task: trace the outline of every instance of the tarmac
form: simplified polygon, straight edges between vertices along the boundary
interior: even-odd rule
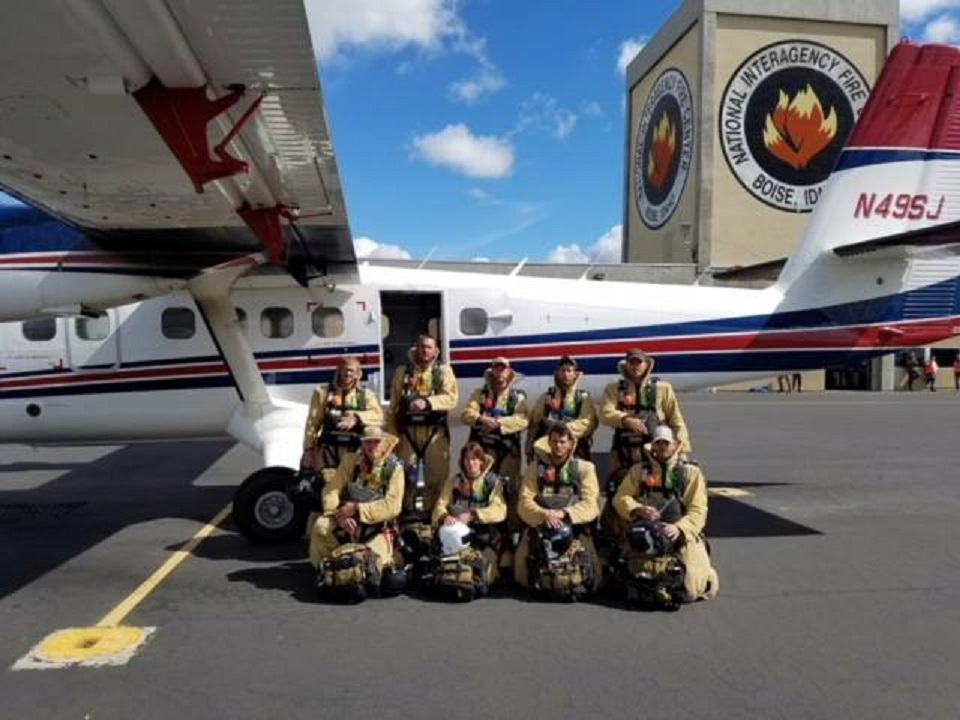
[[[258,457],[228,441],[55,448],[0,447],[0,718],[102,719],[111,718],[438,718],[523,717],[529,720],[598,717],[942,719],[960,717],[960,554],[958,550],[960,393],[943,389],[936,393],[685,394],[679,399],[711,491],[708,533],[722,584],[719,597],[669,613],[639,611],[607,596],[575,604],[546,604],[506,587],[475,603],[455,605],[408,596],[345,607],[317,603],[302,542],[279,547],[254,547],[238,535],[229,521],[208,525],[230,502],[235,486],[258,465]],[[108,641],[85,636],[91,627],[143,629],[142,643],[114,664],[89,667],[39,661],[30,651],[56,630],[83,628],[68,644],[82,653]],[[594,448],[606,449],[610,434],[602,434]]]

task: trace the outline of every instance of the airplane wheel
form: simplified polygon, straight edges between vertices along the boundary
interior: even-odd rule
[[[241,534],[249,540],[258,543],[276,543],[296,540],[303,536],[309,509],[306,503],[292,501],[287,491],[295,476],[295,472],[287,468],[274,467],[260,470],[247,477],[238,489],[234,497],[233,506],[234,521]]]

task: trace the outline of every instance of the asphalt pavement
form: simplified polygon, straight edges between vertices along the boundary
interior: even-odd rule
[[[185,554],[184,560],[133,605],[123,623],[156,630],[125,665],[12,670],[41,639],[62,628],[94,626],[229,504],[235,485],[258,465],[254,454],[227,441],[33,449],[20,446],[0,447],[0,718],[346,718],[575,718],[602,717],[939,719],[960,717],[960,582],[958,461],[960,457],[960,393],[942,392],[905,394],[810,393],[792,394],[692,393],[680,398],[711,493],[708,532],[722,583],[719,597],[671,613],[638,611],[608,597],[570,605],[540,603],[506,587],[487,599],[458,606],[407,596],[342,608],[316,602],[303,544],[256,548],[237,535],[229,519]]]

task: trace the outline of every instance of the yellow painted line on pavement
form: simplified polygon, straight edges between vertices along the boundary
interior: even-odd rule
[[[230,514],[232,506],[228,504],[189,540],[183,548],[177,551],[145,581],[108,613],[94,627],[80,628],[69,628],[52,633],[39,642],[29,653],[14,663],[12,670],[53,669],[78,666],[95,667],[121,665],[127,663],[157,628],[121,626],[121,622],[214,531]]]
[[[125,617],[131,613],[139,603],[143,601],[146,597],[192,553],[194,549],[218,527],[230,514],[232,505],[228,504],[211,520],[193,536],[189,542],[181,549],[177,551],[158,569],[126,598],[104,616],[95,626],[100,627],[114,627],[119,625]]]
[[[708,489],[708,494],[723,497],[741,497],[750,496],[751,493],[743,489],[732,487],[716,487]]]

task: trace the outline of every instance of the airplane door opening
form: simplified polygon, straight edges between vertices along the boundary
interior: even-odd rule
[[[438,338],[442,360],[446,362],[442,333],[441,312],[441,293],[401,292],[380,292],[380,301],[383,326],[382,351],[383,361],[383,381],[381,385],[382,400],[389,400],[389,388],[396,368],[408,362],[408,352],[415,343],[418,335],[422,333],[428,333]]]

